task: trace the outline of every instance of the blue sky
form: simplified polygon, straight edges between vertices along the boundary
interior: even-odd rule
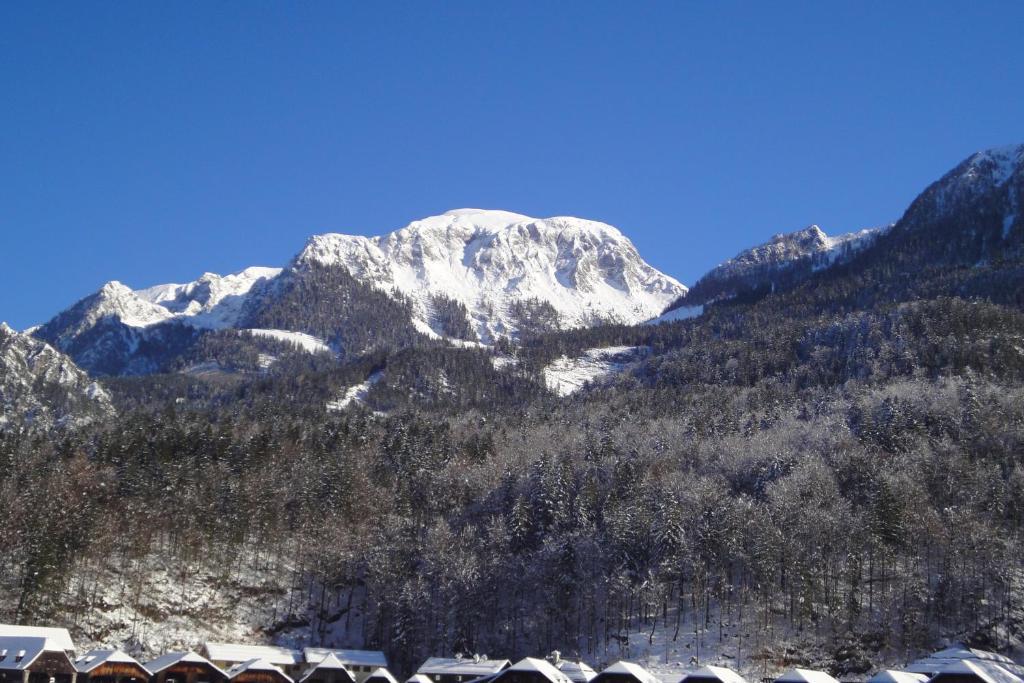
[[[814,222],[832,234],[895,220],[919,191],[975,149],[1024,141],[1023,3],[1019,2],[420,2],[1,3],[0,11],[0,317],[20,328],[44,320],[112,278],[136,287],[287,261],[313,233],[332,231],[378,234],[455,207],[502,208],[537,216],[574,215],[611,222],[631,237],[647,260],[686,283],[746,246]]]

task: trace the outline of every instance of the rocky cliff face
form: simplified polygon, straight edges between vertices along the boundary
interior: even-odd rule
[[[112,415],[113,411],[108,394],[70,359],[47,344],[26,334],[17,332],[5,324],[0,324],[0,430],[74,426]]]

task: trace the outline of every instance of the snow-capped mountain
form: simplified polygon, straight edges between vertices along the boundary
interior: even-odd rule
[[[91,372],[102,374],[134,374],[152,372],[160,366],[160,360],[172,356],[194,342],[199,330],[226,329],[236,324],[251,292],[255,286],[277,276],[282,269],[253,267],[231,275],[223,276],[207,273],[192,283],[160,285],[141,290],[134,290],[117,281],[108,282],[99,290],[34,330],[33,334],[72,356],[79,365]]]
[[[292,264],[298,270],[310,264],[329,267],[345,267],[356,279],[412,300],[416,325],[428,334],[441,332],[434,323],[433,297],[441,296],[464,305],[477,340],[486,343],[516,335],[522,329],[517,310],[526,305],[550,306],[562,327],[571,328],[605,322],[636,323],[650,318],[687,290],[681,283],[646,264],[630,241],[619,230],[607,224],[570,217],[539,219],[505,211],[463,209],[413,222],[402,229],[380,237],[326,234],[313,237]]]
[[[250,267],[236,273],[225,276],[205,272],[198,280],[189,283],[159,285],[134,292],[138,298],[166,311],[166,317],[182,320],[193,326],[210,329],[220,329],[236,327],[251,292],[256,285],[273,279],[281,273],[282,268]]]
[[[0,325],[0,430],[30,427],[73,426],[111,415],[113,411],[108,394],[69,358],[44,342],[14,330],[4,323]]]
[[[1024,191],[1024,145],[1011,145],[978,152],[969,157],[926,189],[909,207],[900,223],[900,231],[912,231],[922,226],[947,223],[950,228],[957,229],[971,237],[983,236],[992,237],[982,250],[987,251],[1010,239],[1014,227],[1022,224],[1021,202]]]
[[[850,258],[870,245],[889,228],[870,228],[831,237],[815,224],[798,231],[776,234],[767,242],[745,250],[709,271],[682,297],[673,304],[661,319],[676,319],[681,311],[698,312],[706,304],[735,297],[746,292],[774,288],[781,279],[791,282]]]
[[[251,268],[225,277],[208,273],[191,283],[158,285],[136,291],[114,280],[34,331],[35,335],[71,355],[84,369],[101,374],[135,374],[157,371],[206,331],[255,328],[311,335],[334,348],[355,354],[373,346],[374,339],[390,336],[403,345],[418,333],[483,344],[548,327],[570,328],[606,322],[635,323],[649,319],[687,290],[681,283],[649,266],[626,237],[609,224],[569,217],[538,219],[503,211],[464,209],[416,221],[401,229],[379,237],[332,234],[315,235],[286,268]]]

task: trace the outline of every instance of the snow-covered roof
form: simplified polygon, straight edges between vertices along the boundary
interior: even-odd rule
[[[381,680],[386,681],[389,683],[397,683],[397,682],[393,675],[384,667],[379,667],[372,672],[364,681],[375,680]]]
[[[327,655],[311,666],[305,671],[299,680],[299,683],[307,679],[316,672],[326,670],[344,671],[348,675],[350,679],[354,681],[355,679],[341,660],[332,652],[328,652]]]
[[[574,683],[588,683],[598,674],[595,670],[584,662],[580,661],[565,659],[558,659],[560,660],[554,665]]]
[[[237,664],[229,669],[228,674],[229,679],[233,679],[247,672],[266,672],[278,674],[290,683],[292,683],[292,679],[279,667],[266,659],[254,658],[241,663]]]
[[[821,671],[799,668],[792,668],[777,678],[775,679],[775,683],[839,683],[837,679],[825,672]]]
[[[225,678],[227,678],[227,673],[202,656],[193,652],[170,652],[148,662],[144,665],[146,669],[155,674],[179,663],[192,664],[199,664],[211,667]]]
[[[607,674],[612,675],[628,675],[634,677],[642,683],[662,683],[659,679],[641,666],[632,662],[618,661],[602,671],[599,676]]]
[[[535,673],[539,674],[552,683],[572,683],[567,675],[561,671],[548,661],[542,659],[527,657],[517,662],[510,667],[500,672],[492,680],[496,683],[501,680],[506,676],[515,673]]]
[[[963,660],[984,661],[993,662],[1004,666],[1007,670],[1016,673],[1020,670],[1020,665],[1015,664],[1010,658],[993,652],[968,647],[960,643],[917,660],[907,666],[907,671],[925,674],[931,676],[948,666]]]
[[[705,679],[715,679],[727,683],[747,683],[745,679],[738,673],[726,667],[710,666],[704,666],[700,668],[685,674],[680,683],[682,683],[692,678]]]
[[[975,676],[985,683],[1023,683],[1022,678],[1009,671],[1001,664],[991,660],[975,660],[963,659],[942,668],[931,680],[941,681],[944,676]]]
[[[483,676],[496,673],[509,666],[511,662],[507,659],[501,660],[466,658],[448,658],[432,657],[425,661],[419,668],[416,673],[431,675],[460,675]]]
[[[0,670],[23,670],[27,668],[44,652],[48,651],[65,652],[57,643],[41,636],[6,636],[0,638]]]
[[[0,624],[0,637],[42,637],[49,640],[60,649],[69,652],[73,652],[75,647],[67,628],[45,627],[5,624]]]
[[[328,654],[332,654],[346,666],[358,665],[362,666],[387,667],[388,664],[384,652],[377,650],[336,649],[308,647],[303,650],[305,661],[310,664],[316,664],[323,660]]]
[[[904,671],[887,669],[879,671],[870,678],[867,683],[924,683],[929,679],[926,674]]]
[[[263,645],[247,645],[241,644],[208,642],[203,645],[207,658],[216,661],[241,663],[251,660],[264,660],[272,664],[280,666],[294,666],[302,662],[303,654],[298,650],[282,647]]]
[[[148,674],[152,675],[152,672],[130,655],[120,650],[102,649],[96,649],[88,652],[74,660],[75,668],[81,673],[89,673],[105,663],[121,663],[137,665],[143,669]]]

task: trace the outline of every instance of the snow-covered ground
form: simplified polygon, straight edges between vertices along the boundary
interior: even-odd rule
[[[667,312],[647,322],[646,324],[657,324],[698,317],[702,314],[704,309],[702,304],[697,306],[682,306]]]
[[[582,356],[576,358],[560,357],[545,367],[543,372],[545,381],[549,389],[561,396],[567,396],[581,389],[587,384],[621,372],[637,362],[648,353],[649,347],[625,346],[588,349]]]
[[[379,371],[373,373],[363,382],[348,388],[338,400],[330,401],[326,405],[327,411],[341,411],[353,404],[363,404],[369,391],[373,385],[379,382],[383,377],[383,372]]]
[[[308,334],[284,330],[251,328],[240,331],[257,336],[293,344],[303,351],[310,353],[333,353],[329,345],[323,340]]]

